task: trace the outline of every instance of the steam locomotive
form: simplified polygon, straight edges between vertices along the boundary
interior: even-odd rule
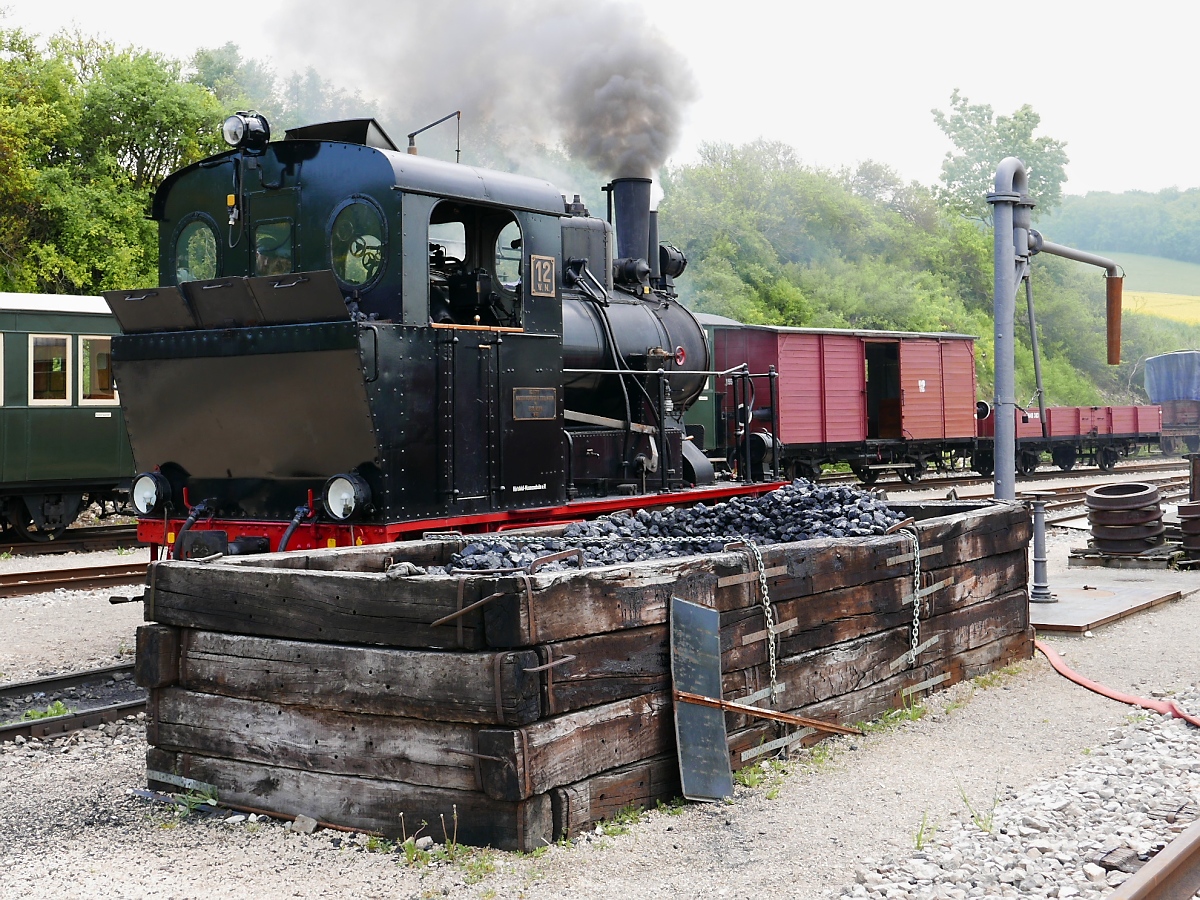
[[[124,334],[113,339],[113,368],[138,468],[131,494],[143,542],[173,546],[176,557],[377,543],[432,529],[493,530],[516,524],[581,518],[607,510],[662,503],[661,493],[686,490],[690,502],[770,489],[761,464],[742,466],[743,483],[717,482],[711,463],[685,432],[682,415],[702,391],[712,365],[703,329],[676,297],[674,282],[687,266],[682,252],[658,239],[649,178],[620,178],[607,185],[609,217],[599,218],[546,182],[402,153],[372,118],[294,128],[275,142],[263,116],[239,112],[223,128],[231,149],[168,176],[154,197],[151,216],[159,223],[159,287],[104,294]],[[743,369],[731,378],[769,377]]]

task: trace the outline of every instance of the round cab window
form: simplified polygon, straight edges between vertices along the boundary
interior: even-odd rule
[[[210,226],[204,221],[195,220],[185,226],[178,236],[176,247],[176,283],[211,280],[217,278],[217,245],[216,236]]]
[[[358,287],[374,281],[381,272],[384,264],[384,226],[381,216],[374,206],[364,201],[352,201],[340,210],[335,217],[331,231],[331,257],[332,267],[339,280],[348,285]]]

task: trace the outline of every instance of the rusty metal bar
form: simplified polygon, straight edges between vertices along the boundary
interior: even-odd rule
[[[848,735],[862,735],[860,730],[819,720],[752,706],[746,704],[709,697],[679,690],[674,690],[673,694],[675,701],[699,705],[771,720],[802,727],[810,727],[828,733]]]

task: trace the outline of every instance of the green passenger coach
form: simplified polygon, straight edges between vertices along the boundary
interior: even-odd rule
[[[111,338],[120,331],[105,302],[101,298],[0,293],[0,520],[3,530],[12,529],[29,540],[50,540],[61,534],[88,502],[107,503],[123,500],[133,473],[132,453],[112,375]]]

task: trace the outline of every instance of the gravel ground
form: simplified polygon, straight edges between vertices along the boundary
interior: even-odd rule
[[[846,893],[887,898],[1000,896],[1020,892],[1066,897],[1101,889],[1085,866],[1090,843],[1147,845],[1168,836],[1141,812],[1151,792],[1200,800],[1200,735],[1091,694],[1059,677],[1040,657],[1003,676],[953,688],[928,704],[929,715],[858,738],[840,738],[786,764],[786,772],[762,769],[762,784],[739,788],[733,802],[654,812],[616,834],[596,835],[534,857],[469,851],[454,862],[410,867],[402,854],[370,851],[366,838],[328,831],[300,835],[271,820],[230,822],[198,813],[185,817],[129,794],[143,786],[145,731],[136,720],[48,743],[0,747],[0,897],[527,897],[835,897]],[[1193,638],[1200,594],[1097,630],[1092,637],[1054,637],[1050,641],[1076,669],[1113,687],[1141,694],[1175,694],[1193,711],[1200,709],[1200,643]],[[105,592],[61,593],[0,601],[0,668],[15,675],[100,664],[130,648],[141,605],[108,606]],[[1085,571],[1088,584],[1137,581],[1189,592],[1200,587],[1200,573]],[[1066,550],[1080,535],[1051,536],[1051,582],[1086,579],[1065,569]],[[992,816],[992,836],[973,825],[967,802],[979,816]],[[924,858],[914,855],[921,834]]]

